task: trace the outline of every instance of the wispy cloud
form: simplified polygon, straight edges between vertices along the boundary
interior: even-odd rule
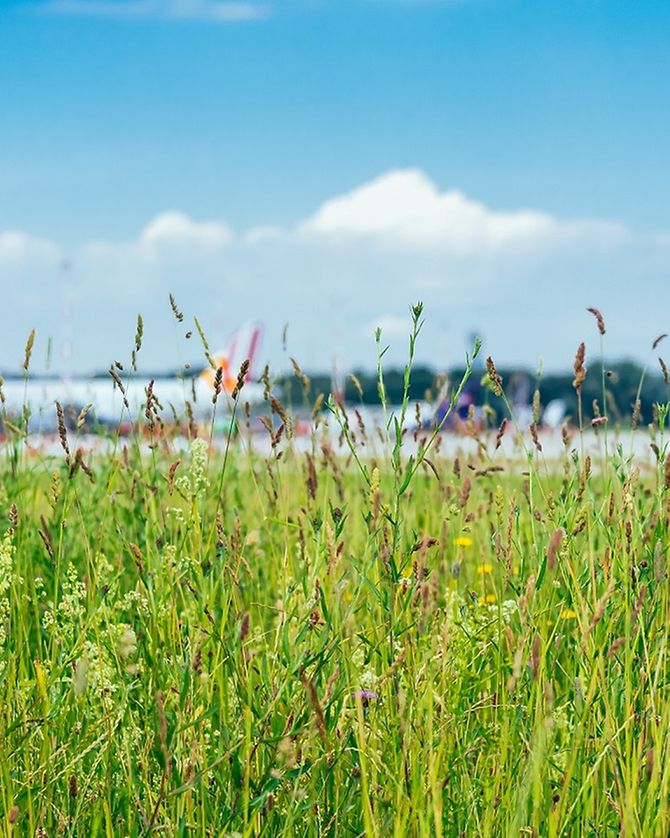
[[[269,5],[252,0],[50,0],[36,7],[42,12],[55,15],[133,20],[198,20],[222,23],[265,19],[271,12]]]

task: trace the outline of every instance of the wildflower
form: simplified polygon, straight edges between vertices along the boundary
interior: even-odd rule
[[[492,564],[488,563],[484,563],[479,565],[478,566],[477,571],[479,575],[489,574],[492,572],[493,568]]]
[[[496,595],[492,593],[486,594],[476,600],[478,605],[482,607],[489,607],[489,611],[496,613],[498,609],[495,607],[497,600]]]
[[[565,620],[575,619],[577,616],[577,612],[571,608],[564,608],[561,613],[561,618]]]
[[[365,691],[371,691],[376,685],[378,680],[376,674],[369,669],[368,669],[361,674],[360,680],[361,688]]]
[[[60,641],[73,639],[77,627],[82,624],[86,611],[86,586],[79,580],[76,568],[73,564],[69,562],[66,578],[63,584],[61,600],[57,607],[45,611],[43,618],[43,626],[49,632],[54,632]]]
[[[0,544],[0,645],[1,647],[6,639],[6,626],[9,620],[10,610],[10,602],[9,593],[13,576],[13,563],[15,550],[11,536],[8,532]]]
[[[206,475],[207,463],[207,441],[197,438],[192,441],[190,448],[191,460],[189,472],[177,478],[174,482],[175,487],[187,497],[194,498],[198,496],[208,485],[208,480]]]
[[[379,694],[371,690],[365,689],[354,691],[353,695],[354,699],[360,699],[360,700],[365,708],[371,702],[376,701],[380,698]]]
[[[509,599],[502,602],[501,608],[502,616],[504,621],[508,622],[518,613],[519,609],[517,601],[512,599]]]
[[[473,546],[473,541],[471,537],[467,536],[459,536],[454,540],[454,544],[459,547],[467,548]]]
[[[86,671],[87,679],[87,685],[108,710],[113,704],[113,696],[118,690],[115,670],[105,650],[88,640],[84,645],[84,652],[83,657],[88,661],[88,667]]]

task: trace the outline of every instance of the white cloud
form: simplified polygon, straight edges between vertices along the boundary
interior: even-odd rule
[[[387,236],[416,244],[437,243],[460,250],[479,244],[500,244],[513,239],[526,238],[544,234],[553,229],[556,222],[549,216],[535,212],[497,213],[455,191],[440,193],[435,185],[422,171],[410,169],[387,173],[345,195],[334,198],[324,203],[313,216],[301,225],[301,230],[306,233],[372,236]]]
[[[230,22],[265,19],[270,13],[269,6],[264,3],[240,0],[51,0],[37,7],[42,11],[54,14],[85,17],[102,17],[118,19],[197,20],[217,22]]]
[[[59,254],[56,244],[28,235],[22,231],[11,231],[0,232],[0,266],[17,265],[30,260],[57,259]]]
[[[178,211],[169,211],[158,216],[149,223],[140,234],[139,240],[141,244],[153,246],[177,246],[214,248],[223,246],[232,241],[233,234],[229,227],[223,223],[217,221],[199,222],[194,221],[184,214]]]
[[[578,236],[586,232],[591,235],[615,237],[625,232],[620,226],[599,222],[573,222],[562,224],[548,214],[531,210],[495,211],[457,191],[440,192],[436,186],[420,169],[410,169],[389,172],[343,195],[325,202],[314,215],[300,225],[299,231],[306,234],[384,238],[397,244],[411,244],[419,247],[434,246],[463,255],[481,250],[497,250],[546,242],[559,236]]]
[[[608,322],[607,347],[612,355],[644,355],[654,335],[670,329],[659,301],[669,281],[670,235],[639,235],[618,224],[599,220],[562,220],[534,210],[499,211],[454,191],[440,191],[420,170],[389,172],[349,193],[331,198],[291,228],[257,227],[235,233],[222,220],[196,220],[177,210],[161,213],[128,241],[84,242],[69,254],[73,267],[66,277],[59,272],[62,247],[17,231],[0,233],[0,290],[13,315],[3,324],[3,346],[20,348],[33,325],[44,339],[65,329],[60,316],[65,300],[73,305],[72,333],[76,368],[102,367],[131,345],[138,310],[146,319],[142,363],[155,370],[197,358],[197,341],[184,341],[181,329],[173,331],[167,297],[172,290],[183,309],[200,317],[214,346],[241,322],[250,318],[267,324],[265,349],[270,360],[282,361],[280,329],[290,321],[290,351],[308,369],[328,369],[334,352],[347,364],[375,364],[374,329],[381,325],[392,363],[404,361],[409,323],[406,306],[421,298],[426,303],[426,326],[420,338],[418,359],[441,366],[460,361],[469,332],[478,331],[499,363],[524,360],[532,366],[539,355],[545,356],[548,368],[570,364],[576,345],[593,323],[583,310],[588,304],[602,308]]]
[[[266,241],[280,240],[285,233],[282,228],[277,226],[268,225],[251,228],[244,235],[244,240],[250,244],[254,244]]]

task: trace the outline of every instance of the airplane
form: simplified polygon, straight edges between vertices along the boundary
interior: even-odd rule
[[[76,416],[85,406],[90,405],[88,415],[93,421],[106,426],[135,421],[143,413],[147,398],[148,378],[113,367],[107,375],[92,377],[39,377],[15,378],[4,380],[0,389],[0,425],[3,417],[10,420],[23,415],[25,404],[30,412],[29,428],[34,432],[52,432],[57,424],[55,403],[59,402],[70,416]],[[234,332],[224,350],[212,355],[216,370],[221,370],[221,389],[217,399],[216,413],[225,415],[231,412],[232,396],[243,361],[250,360],[239,399],[240,403],[258,404],[264,397],[264,386],[255,379],[255,365],[262,337],[262,326],[250,322]],[[153,393],[163,409],[160,413],[165,421],[172,418],[171,405],[178,416],[183,416],[186,402],[190,403],[195,417],[201,421],[210,418],[214,412],[215,370],[209,365],[193,375],[187,369],[182,376],[156,377],[153,386]],[[123,393],[117,384],[118,380],[123,385]]]

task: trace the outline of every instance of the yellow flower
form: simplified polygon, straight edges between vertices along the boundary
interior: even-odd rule
[[[454,541],[455,545],[459,547],[471,547],[473,544],[473,540],[468,536],[458,536]]]
[[[488,563],[478,565],[477,572],[482,575],[491,573],[493,568],[492,564]]]
[[[496,602],[496,598],[495,594],[487,594],[485,598],[486,603],[490,604],[494,604]]]
[[[577,616],[577,612],[570,608],[567,608],[562,611],[560,615],[562,619],[575,619]]]

